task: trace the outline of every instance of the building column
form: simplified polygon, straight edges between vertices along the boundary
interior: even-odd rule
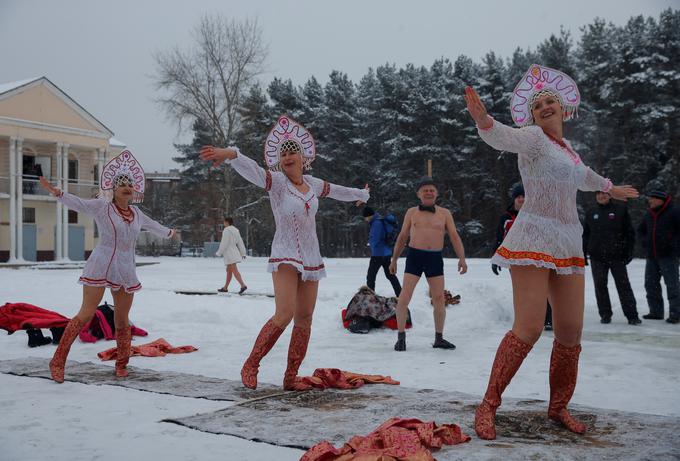
[[[10,189],[9,210],[10,237],[9,258],[9,262],[15,262],[16,258],[16,207],[16,137],[10,137],[9,144],[9,160],[10,164],[9,169],[9,185]]]
[[[69,260],[69,246],[68,242],[69,238],[68,209],[65,205],[62,208],[62,255],[64,260]],[[69,181],[68,183],[69,175],[68,160],[69,144],[63,144],[62,149],[62,185],[61,190],[66,193],[68,192]]]
[[[23,138],[17,138],[16,145],[16,216],[16,259],[21,262],[23,261]]]
[[[61,202],[57,200],[56,203],[55,237],[55,242],[54,246],[55,250],[55,261],[63,260],[62,237],[63,226],[62,222],[63,218],[63,212],[62,210],[63,206]],[[57,143],[56,148],[56,187],[61,189],[62,165],[62,143]]]
[[[100,148],[98,149],[97,150],[97,159],[98,171],[99,177],[95,178],[95,182],[99,185],[100,185],[101,175],[105,164],[106,158],[106,152],[104,149]]]

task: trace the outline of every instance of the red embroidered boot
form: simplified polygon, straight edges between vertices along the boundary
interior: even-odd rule
[[[58,346],[49,365],[51,375],[54,381],[58,383],[63,383],[64,379],[64,373],[65,363],[72,344],[80,332],[84,324],[76,318],[72,318],[65,328]]]
[[[310,385],[306,384],[297,376],[299,368],[306,354],[311,332],[311,328],[302,328],[294,325],[291,337],[288,354],[288,362],[286,371],[284,375],[283,386],[285,390],[295,390],[299,391],[311,389]]]
[[[245,387],[252,389],[256,389],[257,385],[257,376],[260,362],[265,355],[270,351],[284,330],[278,326],[270,319],[262,328],[256,340],[252,350],[249,356],[242,367],[241,374],[242,382]]]
[[[550,391],[550,400],[548,412],[548,416],[552,419],[562,424],[571,431],[583,435],[586,431],[586,426],[572,417],[566,407],[570,400],[574,392],[576,386],[579,355],[581,351],[581,345],[569,347],[563,345],[554,340],[549,373]]]
[[[115,373],[118,378],[123,378],[128,376],[127,364],[128,364],[131,351],[131,328],[129,325],[125,328],[121,329],[116,329],[116,337],[117,349],[116,353],[117,357],[115,365]]]
[[[475,413],[475,431],[481,439],[491,440],[496,438],[495,421],[496,409],[501,405],[501,395],[533,346],[525,343],[510,330],[505,335],[498,348],[492,368],[487,389],[483,399]]]

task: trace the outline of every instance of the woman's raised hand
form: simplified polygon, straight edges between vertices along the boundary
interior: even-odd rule
[[[609,192],[612,198],[619,200],[625,201],[630,198],[639,198],[639,193],[633,186],[629,185],[623,185],[621,186],[612,186]]]
[[[200,151],[200,158],[203,160],[212,162],[214,167],[218,167],[220,165],[226,160],[234,160],[237,156],[237,152],[235,149],[227,148],[217,148],[213,146],[203,146]]]
[[[53,196],[58,196],[61,194],[61,190],[51,185],[52,184],[48,181],[42,176],[39,177],[39,178],[41,186],[48,192]]]
[[[467,110],[475,121],[478,127],[482,129],[486,129],[493,126],[493,121],[488,115],[485,107],[476,91],[468,85],[465,90],[465,95],[464,95],[467,106]]]

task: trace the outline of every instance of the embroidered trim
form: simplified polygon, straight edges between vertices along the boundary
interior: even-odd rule
[[[320,195],[321,198],[327,197],[329,195],[330,191],[330,184],[329,182],[324,180],[322,191]]]
[[[575,257],[559,259],[545,253],[525,251],[512,251],[502,246],[495,252],[500,256],[507,259],[528,259],[546,262],[554,264],[557,267],[585,267],[585,258]]]
[[[613,186],[613,184],[611,180],[607,178],[607,184],[605,187],[602,191],[606,193],[609,193]]]
[[[317,266],[305,266],[303,262],[300,260],[292,258],[270,258],[268,261],[269,263],[294,262],[302,265],[303,269],[307,271],[316,271],[321,270],[325,268],[324,264]]]
[[[560,147],[567,152],[567,153],[571,158],[575,165],[578,165],[581,161],[580,156],[569,147],[563,140],[559,140],[554,137],[548,133],[544,131],[544,133],[552,142]]]
[[[270,191],[272,187],[272,175],[271,171],[267,170],[265,172],[265,191]]]
[[[116,253],[117,247],[117,234],[116,229],[110,214],[110,207],[108,207],[107,210],[107,215],[109,219],[114,235],[114,246],[112,254],[105,273],[105,277],[107,277],[111,264]]]
[[[108,287],[116,289],[124,288],[126,292],[130,293],[131,292],[140,290],[142,286],[141,283],[135,285],[130,287],[125,287],[119,284],[117,284],[106,279],[92,279],[82,276],[79,279],[79,281],[86,285],[95,286],[101,286]]]

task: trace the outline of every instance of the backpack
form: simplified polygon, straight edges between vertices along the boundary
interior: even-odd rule
[[[390,247],[394,247],[398,235],[400,231],[398,222],[396,218],[393,214],[389,214],[381,219],[385,233],[384,234],[384,238],[386,245]]]

